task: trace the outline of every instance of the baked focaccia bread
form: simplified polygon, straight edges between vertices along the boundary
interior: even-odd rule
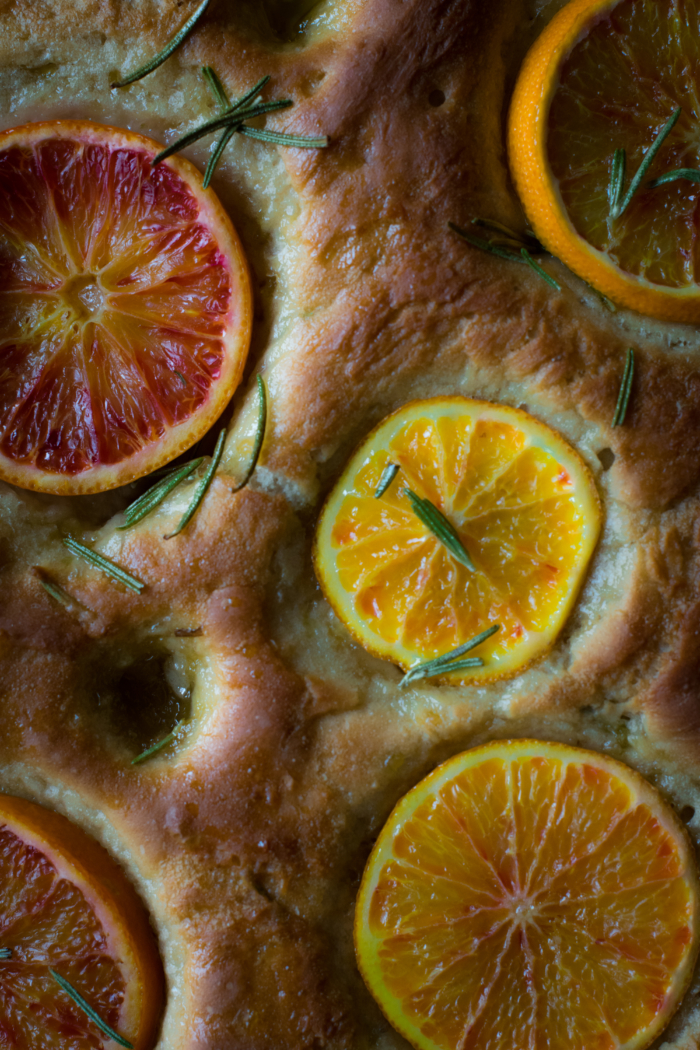
[[[386,1050],[408,1046],[386,1021],[358,975],[352,943],[353,909],[362,871],[375,836],[399,798],[442,760],[488,740],[527,737],[579,745],[619,758],[654,783],[683,817],[695,842],[700,835],[700,599],[699,595],[700,341],[697,330],[606,307],[598,295],[554,258],[546,266],[562,288],[554,290],[529,269],[477,250],[449,229],[481,215],[521,229],[524,219],[508,173],[503,128],[508,99],[525,52],[561,4],[536,0],[263,0],[213,0],[193,35],[155,73],[123,90],[109,84],[159,50],[190,12],[180,0],[51,0],[27,5],[0,1],[0,111],[4,128],[42,119],[77,118],[123,127],[167,143],[217,112],[200,67],[212,66],[233,98],[270,73],[275,95],[295,102],[267,125],[293,134],[330,136],[327,150],[286,149],[234,135],[212,184],[237,229],[251,268],[255,314],[246,378],[236,398],[221,466],[196,516],[182,534],[164,544],[192,496],[186,485],[131,530],[117,531],[137,486],[74,498],[40,495],[5,484],[0,499],[0,678],[3,709],[0,789],[60,811],[101,842],[122,865],[149,910],[166,972],[167,996],[158,1050]],[[550,652],[513,677],[469,686],[425,679],[400,689],[401,670],[364,650],[332,611],[314,576],[311,542],[322,502],[358,443],[383,417],[414,399],[450,394],[520,407],[564,436],[590,468],[603,505],[602,534],[573,612]],[[265,378],[271,410],[262,455],[250,484],[233,494],[257,412],[256,374]],[[147,584],[137,595],[69,556],[64,536],[87,542]],[[695,977],[661,1043],[688,1049],[700,1041],[699,982]],[[611,428],[626,348],[635,345],[635,384],[625,426]],[[131,766],[133,757],[185,719],[186,730],[150,761]],[[38,570],[59,583],[74,601],[60,605],[39,585]],[[205,138],[184,153],[203,171],[213,141]]]

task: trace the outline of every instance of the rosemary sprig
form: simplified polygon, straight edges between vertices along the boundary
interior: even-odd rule
[[[389,462],[384,469],[380,477],[375,493],[375,498],[381,498],[390,486],[393,480],[400,469],[399,464]]]
[[[419,519],[458,561],[472,571],[476,571],[471,559],[454,527],[442,513],[429,499],[421,497],[410,488],[404,490],[413,511]]]
[[[202,456],[180,467],[173,470],[148,490],[125,510],[125,523],[117,528],[121,530],[128,529],[140,521],[160,504],[173,489],[193,473],[196,468],[204,461]]]
[[[70,537],[65,537],[62,543],[74,554],[82,558],[114,580],[120,582],[135,592],[140,594],[146,586],[143,582],[131,575],[108,559]]]
[[[245,487],[252,476],[256,467],[264,441],[268,413],[266,388],[263,378],[258,374],[257,383],[259,402],[259,410],[258,421],[254,441],[253,452],[251,460],[242,481],[231,491],[235,493]]]
[[[120,81],[111,83],[110,88],[122,88],[146,76],[160,66],[183,42],[205,12],[210,0],[204,0],[167,45],[152,59]]]
[[[162,739],[144,751],[131,761],[131,765],[138,764],[152,756],[152,755],[172,742],[181,726],[184,724],[184,720],[180,720],[176,724],[171,732]]]
[[[647,185],[651,189],[674,181],[683,179],[695,183],[700,183],[700,170],[689,168],[680,168],[665,173],[659,177],[650,181]]]
[[[297,136],[265,129],[257,129],[234,123],[225,130],[214,150],[206,168],[203,181],[204,188],[208,187],[216,167],[227,144],[236,132],[258,140],[280,145],[293,146],[300,148],[325,148],[329,141],[327,136],[315,137]],[[211,66],[204,66],[203,72],[217,101],[224,112],[233,113],[253,99],[271,78],[268,76],[264,77],[245,95],[232,105],[220,80]]]
[[[258,103],[241,109],[234,107],[219,116],[206,121],[197,128],[186,134],[156,155],[151,162],[153,166],[170,156],[178,152],[214,131],[233,126],[236,131],[243,121],[291,106],[293,100],[275,100],[268,102]]]
[[[447,222],[450,229],[473,246],[500,258],[516,262],[523,262],[528,265],[554,289],[561,292],[561,287],[558,282],[547,273],[532,257],[527,247],[520,247],[518,252],[496,243],[484,239],[462,229],[452,222]]]
[[[223,450],[226,433],[226,429],[224,426],[219,434],[211,462],[200,482],[191,503],[173,532],[164,536],[164,540],[175,537],[184,529],[196,512],[204,497],[219,465]]]
[[[128,1050],[133,1050],[133,1044],[118,1034],[107,1024],[67,980],[50,967],[49,972],[53,978],[73,1001],[104,1034]]]
[[[0,950],[0,960],[6,960],[11,958],[13,953],[11,948],[6,947],[2,947]]]
[[[476,218],[472,220],[472,225],[488,230],[497,236],[490,239],[490,243],[508,247],[511,243],[517,249],[525,247],[534,254],[542,254],[547,250],[529,229],[522,234],[495,220]]]
[[[463,644],[450,652],[426,662],[416,665],[408,671],[399,684],[403,686],[414,680],[427,677],[434,677],[440,674],[477,666],[483,666],[483,660],[479,658],[473,658],[466,660],[459,660],[459,658],[485,641],[500,629],[500,624],[494,624],[469,641]]]
[[[634,373],[634,352],[632,348],[628,348],[627,352],[626,361],[614,416],[611,425],[613,427],[621,426],[624,422],[627,413]]]
[[[542,268],[532,257],[526,248],[521,248],[521,256],[530,268],[549,284],[554,289],[561,292],[561,285]]]
[[[619,201],[616,208],[611,210],[612,218],[619,218],[629,205],[634,195],[641,185],[653,161],[667,137],[675,125],[681,113],[681,107],[678,107],[664,125],[645,155],[623,199]]]
[[[608,199],[611,214],[615,215],[617,210],[624,187],[626,168],[626,152],[624,148],[617,148],[614,153],[612,162],[610,180],[608,188]]]

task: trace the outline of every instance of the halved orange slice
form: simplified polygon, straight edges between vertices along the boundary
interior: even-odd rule
[[[331,606],[356,638],[371,651],[409,669],[426,660],[445,655],[496,624],[499,629],[473,653],[484,665],[449,677],[449,682],[478,682],[513,673],[549,649],[573,605],[599,534],[601,513],[594,482],[582,459],[557,433],[522,410],[461,397],[442,397],[409,403],[383,421],[358,448],[328,498],[318,524],[315,548],[316,573]],[[460,560],[415,513],[415,496],[432,504],[456,533],[468,558]],[[377,499],[376,492],[388,463],[399,468],[385,492]]]
[[[45,808],[18,798],[0,795],[0,869],[3,891],[0,906],[0,1045],[28,1050],[47,1050],[69,1046],[74,1050],[98,1050],[131,1044],[135,1050],[150,1050],[155,1043],[163,1005],[163,972],[146,911],[123,872],[98,843],[65,818]],[[54,975],[70,986],[96,1014],[103,1027],[90,1018]],[[118,1035],[119,1043],[105,1033],[104,1025]]]
[[[558,744],[523,740],[495,742],[449,759],[400,800],[380,834],[365,869],[356,908],[355,943],[361,974],[390,1022],[419,1050],[521,1050],[529,1046],[551,1050],[642,1050],[663,1030],[689,984],[698,950],[699,882],[691,843],[683,825],[653,787],[630,768],[606,756]]]
[[[238,237],[212,190],[203,191],[199,172],[186,161],[175,157],[154,167],[151,162],[161,147],[136,133],[80,121],[67,120],[28,125],[0,134],[0,478],[27,488],[61,494],[96,492],[123,484],[156,469],[194,444],[219,416],[239,382],[249,344],[252,314],[248,269]]]
[[[514,93],[509,118],[509,155],[515,183],[531,225],[545,246],[603,294],[628,307],[669,321],[700,322],[700,246],[696,232],[700,186],[683,178],[653,188],[649,183],[666,172],[698,167],[700,151],[696,125],[699,77],[696,58],[700,49],[700,4],[695,0],[573,0],[552,19],[525,59]],[[655,138],[679,106],[682,112],[624,213],[615,218],[609,192],[615,150],[626,150],[626,190]]]

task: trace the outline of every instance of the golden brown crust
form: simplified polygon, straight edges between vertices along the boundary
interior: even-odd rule
[[[464,243],[446,227],[482,216],[522,224],[505,165],[501,129],[508,94],[524,50],[558,0],[360,0],[313,9],[306,32],[293,36],[284,4],[212,2],[199,30],[159,72],[115,97],[107,83],[157,50],[191,7],[174,1],[50,0],[30,5],[0,2],[0,98],[5,125],[64,114],[114,122],[169,140],[215,110],[197,70],[211,63],[234,96],[271,71],[271,97],[293,97],[296,105],[269,122],[282,130],[332,136],[328,151],[279,150],[242,140],[233,143],[214,183],[242,236],[257,283],[253,360],[266,370],[272,422],[253,485],[234,497],[231,478],[221,473],[187,531],[164,542],[191,495],[190,488],[131,531],[114,531],[129,492],[90,501],[51,501],[4,488],[0,504],[0,685],[4,714],[1,786],[63,810],[107,844],[125,865],[150,907],[164,953],[170,991],[160,1050],[294,1050],[404,1047],[369,999],[354,968],[350,926],[359,877],[373,837],[399,796],[444,757],[493,737],[537,736],[610,751],[655,780],[678,807],[700,807],[699,571],[700,343],[696,330],[608,312],[593,293],[555,261],[544,262],[564,288],[557,294],[525,267],[491,258]],[[511,682],[462,691],[426,682],[398,692],[399,670],[359,650],[324,604],[313,577],[309,543],[319,501],[356,444],[381,417],[411,398],[456,392],[522,406],[563,432],[593,469],[607,513],[604,534],[577,608],[550,656]],[[154,655],[193,679],[193,721],[172,750],[132,768],[142,712],[127,702],[123,674]],[[69,557],[59,538],[67,533],[95,546],[148,584],[140,597]],[[627,345],[635,345],[638,366],[627,425],[610,428]],[[670,1030],[670,1046],[697,1046],[693,986]],[[31,571],[39,565],[75,602],[58,607]],[[249,431],[256,398],[252,387],[237,424]],[[203,145],[187,154],[202,168],[208,155]],[[224,463],[235,473],[235,430]],[[697,842],[700,817],[689,824]]]

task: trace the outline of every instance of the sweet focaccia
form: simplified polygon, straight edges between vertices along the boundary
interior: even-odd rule
[[[295,102],[268,126],[332,140],[326,151],[284,150],[234,136],[213,183],[241,236],[253,273],[257,312],[248,371],[265,374],[272,411],[260,466],[245,490],[230,492],[241,467],[240,438],[254,428],[255,387],[239,398],[220,472],[190,528],[168,543],[162,541],[190,500],[186,485],[132,531],[115,531],[134,486],[87,498],[45,497],[4,486],[0,503],[1,789],[57,808],[94,835],[120,860],[148,906],[160,943],[169,988],[159,1050],[404,1048],[366,991],[355,966],[351,930],[357,885],[372,841],[398,798],[441,760],[489,738],[531,736],[609,752],[640,771],[670,798],[698,841],[700,731],[698,554],[700,434],[697,330],[605,308],[598,296],[554,259],[548,266],[563,288],[556,293],[527,268],[480,253],[449,230],[481,215],[521,228],[523,220],[506,165],[502,122],[524,51],[561,3],[518,0],[327,0],[318,4],[214,0],[193,37],[154,74],[124,90],[110,90],[110,82],[157,51],[181,24],[188,6],[174,0],[47,0],[29,5],[0,2],[0,98],[3,127],[66,116],[128,127],[166,143],[216,111],[200,69],[211,64],[234,97],[269,72],[276,95]],[[358,648],[322,597],[311,564],[311,541],[320,503],[359,440],[386,414],[412,399],[447,392],[520,406],[565,435],[594,473],[605,511],[603,535],[573,614],[549,655],[510,680],[459,688],[424,680],[399,691],[400,670]],[[89,542],[148,584],[136,596],[70,557],[60,540],[67,534]],[[700,1037],[696,978],[663,1040],[667,1046],[692,1047]],[[627,426],[610,429],[626,348],[633,343],[638,359]],[[187,730],[150,762],[131,766],[132,757],[185,717]],[[58,606],[38,584],[37,568],[59,580],[75,602]],[[206,139],[186,154],[203,169],[210,149]]]

